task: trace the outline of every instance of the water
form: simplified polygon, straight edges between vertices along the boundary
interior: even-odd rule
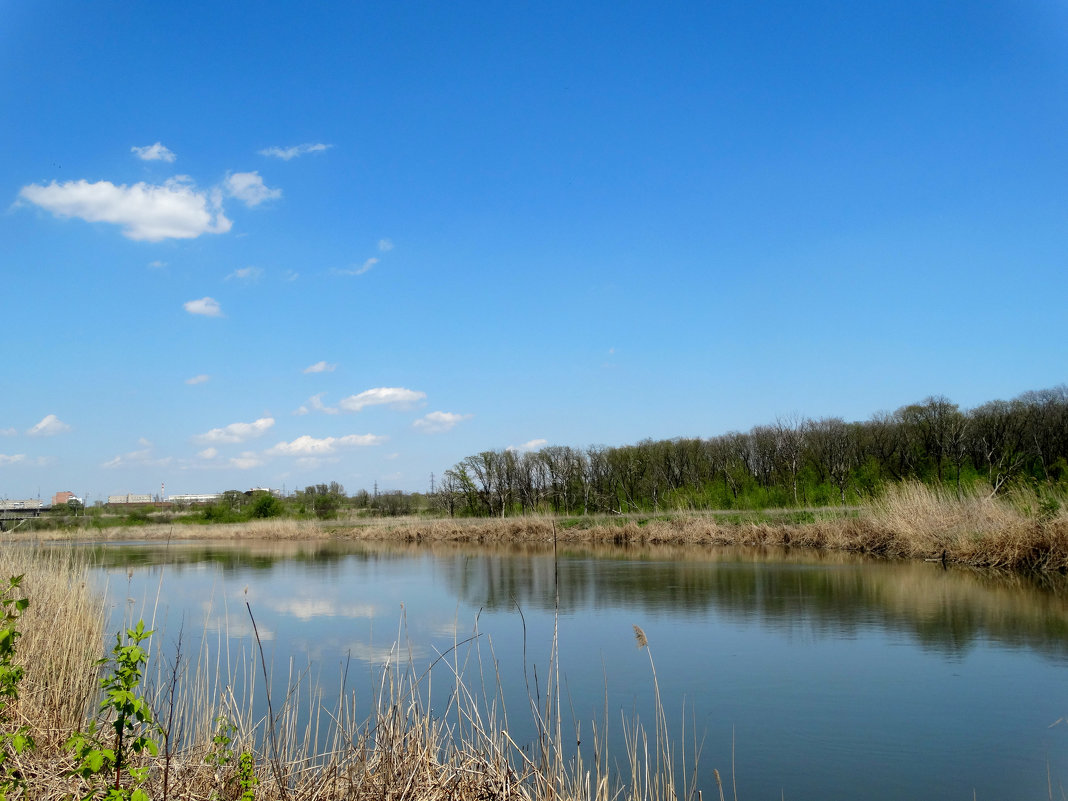
[[[370,704],[376,668],[389,658],[411,658],[417,674],[434,661],[432,703],[445,710],[452,680],[448,664],[468,662],[465,684],[493,686],[496,659],[512,737],[524,745],[535,738],[527,694],[545,686],[558,607],[560,672],[566,695],[564,720],[579,719],[588,746],[591,721],[608,722],[611,747],[620,755],[622,719],[637,716],[652,726],[653,666],[673,733],[695,730],[702,741],[699,781],[708,798],[716,797],[711,770],[717,768],[730,784],[732,759],[739,798],[973,799],[1047,798],[1047,769],[1057,795],[1060,780],[1068,781],[1068,723],[1053,724],[1068,712],[1068,587],[1062,582],[943,569],[938,564],[865,561],[837,555],[699,548],[562,550],[555,562],[551,550],[388,544],[141,544],[99,547],[97,579],[108,588],[115,631],[125,616],[154,618],[166,651],[181,628],[186,643],[198,642],[202,630],[235,649],[252,647],[249,604],[275,676],[275,698],[284,695],[289,663],[311,674],[327,696],[338,691],[343,672]],[[643,629],[650,647],[637,649],[633,626]],[[484,671],[473,665],[480,652]]]

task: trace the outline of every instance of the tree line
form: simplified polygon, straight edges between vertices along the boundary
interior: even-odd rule
[[[795,416],[714,437],[646,440],[634,445],[586,447],[550,446],[536,451],[494,450],[468,456],[445,472],[431,499],[448,516],[501,516],[538,512],[585,514],[814,506],[858,503],[888,481],[916,480],[962,487],[983,483],[993,495],[1020,481],[1032,481],[1054,486],[1068,483],[1068,384],[1049,389],[1027,392],[1009,401],[995,400],[965,411],[943,396],[934,396],[858,423],[835,417],[812,419]]]

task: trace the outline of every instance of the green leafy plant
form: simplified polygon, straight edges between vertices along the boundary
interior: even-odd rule
[[[216,801],[222,797],[233,798],[234,784],[241,792],[236,797],[237,801],[254,801],[258,780],[255,774],[255,760],[250,752],[244,751],[239,755],[236,767],[236,774],[231,774],[223,781],[223,770],[233,762],[234,756],[233,743],[238,728],[223,715],[216,719],[216,731],[212,738],[212,745],[205,758],[206,762],[216,769],[216,790],[211,793],[211,800]],[[219,787],[225,788],[224,796],[220,796]]]
[[[29,599],[17,597],[23,575],[8,578],[8,585],[0,596],[0,720],[7,722],[10,705],[18,699],[18,686],[24,674],[24,668],[14,663],[16,643],[21,634],[15,624],[29,605]],[[36,746],[25,725],[13,730],[0,732],[0,801],[6,801],[8,794],[17,789],[25,789],[25,781],[12,764],[12,758]]]
[[[239,758],[237,777],[239,786],[242,792],[239,797],[239,801],[254,801],[255,797],[255,788],[258,784],[258,780],[255,774],[255,763],[253,755],[247,751],[243,751]]]
[[[97,799],[99,779],[107,781],[102,798],[106,801],[150,801],[142,788],[147,776],[147,768],[136,768],[129,765],[131,755],[146,751],[155,757],[158,753],[158,743],[153,737],[158,731],[148,704],[139,693],[142,672],[147,660],[147,652],[140,644],[153,633],[145,630],[143,621],[138,621],[135,627],[126,631],[127,643],[123,642],[121,634],[117,634],[111,657],[100,660],[99,665],[113,664],[112,671],[99,680],[103,695],[100,707],[101,719],[109,720],[114,737],[106,744],[96,721],[90,723],[88,732],[75,734],[67,743],[67,748],[73,751],[77,759],[77,765],[73,772],[90,783],[89,792],[82,797],[82,801]],[[124,772],[129,777],[126,785],[122,784]]]

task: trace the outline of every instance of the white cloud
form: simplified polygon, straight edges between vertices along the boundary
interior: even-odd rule
[[[131,152],[135,154],[139,158],[146,161],[153,161],[158,160],[173,163],[176,159],[176,155],[170,150],[158,141],[154,144],[149,146],[139,147],[135,146],[131,148]]]
[[[210,380],[210,376],[206,374],[200,374],[187,379],[184,382],[188,385],[197,385],[208,382]]]
[[[67,432],[71,430],[71,426],[61,421],[53,414],[48,414],[39,422],[26,432],[30,436],[51,436]]]
[[[238,199],[250,207],[254,207],[265,201],[280,198],[283,190],[267,188],[257,171],[244,173],[235,173],[228,175],[225,181],[225,185],[229,195]]]
[[[336,363],[328,363],[325,361],[320,361],[307,367],[303,371],[304,374],[310,374],[328,372],[332,372],[336,369],[337,365]]]
[[[283,599],[265,599],[265,605],[274,611],[306,621],[318,617],[342,617],[354,619],[362,618],[371,619],[375,618],[376,606],[369,604],[347,604],[324,598],[296,598],[291,600]]]
[[[509,446],[506,450],[517,452],[533,451],[547,445],[547,440],[543,438],[537,438],[529,441],[518,446]]]
[[[9,427],[11,428],[0,429],[0,436],[13,436],[17,435],[17,430],[13,427]]]
[[[389,438],[379,435],[366,434],[360,435],[352,434],[337,438],[333,437],[327,437],[318,439],[307,435],[301,436],[291,442],[280,442],[268,450],[267,454],[278,455],[318,456],[332,453],[341,448],[373,446],[384,442]]]
[[[345,269],[335,269],[331,271],[337,275],[349,275],[356,276],[364,274],[373,268],[380,260],[376,257],[370,257],[361,266]]]
[[[210,297],[203,298],[189,301],[183,304],[183,307],[189,314],[213,317],[223,317],[220,305],[216,300]]]
[[[394,247],[394,243],[389,238],[384,238],[379,240],[378,245],[378,250],[383,253],[391,251]]]
[[[283,280],[289,282],[296,281],[299,277],[299,272],[291,270],[286,270],[283,276]]]
[[[19,197],[60,217],[75,217],[91,222],[105,222],[123,226],[123,236],[133,240],[158,241],[169,238],[195,238],[206,233],[224,233],[230,230],[232,222],[224,216],[219,192],[208,193],[197,190],[188,177],[179,176],[157,186],[142,182],[129,186],[124,184],[117,186],[108,181],[89,182],[83,179],[59,184],[54,181],[46,186],[31,184],[20,189]]]
[[[349,412],[358,412],[367,406],[384,405],[399,409],[407,409],[426,399],[426,393],[398,387],[381,387],[370,389],[343,399],[339,403],[339,408]]]
[[[161,270],[167,268],[167,263],[163,261],[159,260],[155,260],[148,263],[148,267],[151,269]]]
[[[302,406],[293,413],[296,414],[306,414],[311,411],[320,411],[329,414],[335,414],[342,410],[334,406],[328,406],[323,403],[323,396],[328,393],[320,392],[319,394],[311,396],[308,400],[308,404]]]
[[[469,419],[474,415],[468,414],[465,415],[440,411],[436,411],[430,413],[419,419],[413,422],[413,427],[417,428],[427,433],[438,433],[450,430],[463,420]]]
[[[287,161],[299,156],[304,155],[309,153],[322,152],[332,147],[334,145],[319,143],[307,143],[285,148],[275,146],[269,147],[259,151],[260,155],[277,158]]]
[[[269,416],[250,423],[233,423],[221,428],[215,428],[205,433],[194,436],[194,441],[205,443],[214,443],[229,444],[242,442],[260,436],[273,427],[275,420]]]
[[[263,465],[263,459],[257,454],[253,452],[242,452],[239,456],[231,458],[228,462],[228,466],[238,469],[250,469]]]
[[[239,268],[227,275],[225,280],[239,280],[251,282],[256,282],[263,276],[263,269],[253,266],[243,268]]]
[[[0,466],[20,463],[25,460],[25,454],[16,454],[10,455],[4,454],[0,454]]]
[[[111,468],[134,465],[159,466],[167,466],[173,461],[171,457],[156,457],[153,448],[153,443],[144,437],[139,437],[138,444],[142,447],[138,450],[116,456],[101,465],[105,468]]]
[[[217,449],[213,447],[210,447],[205,449],[198,452],[197,455],[199,458],[207,460],[215,459],[217,457],[218,453]]]

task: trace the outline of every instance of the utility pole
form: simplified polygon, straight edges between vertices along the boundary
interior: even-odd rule
[[[435,491],[435,475],[432,471],[430,474],[430,494],[433,495]]]

